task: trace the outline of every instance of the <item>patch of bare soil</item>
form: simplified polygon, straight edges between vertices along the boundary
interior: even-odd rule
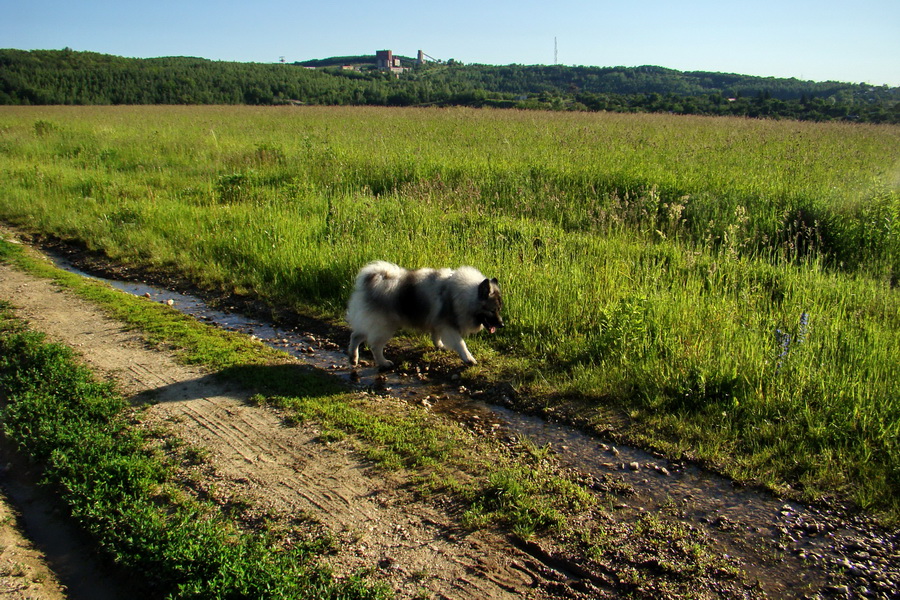
[[[62,600],[66,598],[64,589],[48,565],[44,556],[23,534],[23,527],[19,513],[11,506],[4,494],[0,493],[0,597],[13,600]]]
[[[88,366],[103,377],[114,379],[125,394],[142,403],[152,398],[152,405],[139,418],[149,427],[162,427],[203,451],[211,467],[200,485],[222,502],[238,502],[272,518],[311,517],[340,541],[336,555],[326,557],[338,574],[347,575],[369,569],[396,591],[399,598],[430,597],[462,599],[546,598],[555,596],[534,557],[491,533],[463,531],[456,527],[451,517],[436,508],[416,501],[393,480],[340,444],[319,443],[316,430],[286,426],[274,411],[247,405],[248,392],[222,383],[202,369],[180,365],[164,352],[149,348],[136,336],[89,305],[56,288],[53,284],[0,264],[0,298],[10,301],[35,329],[46,333],[49,340],[76,348]]]

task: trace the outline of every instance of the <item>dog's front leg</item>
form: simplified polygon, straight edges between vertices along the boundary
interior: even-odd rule
[[[432,342],[436,348],[440,349],[444,349],[444,344],[441,338],[441,336],[438,332],[434,331],[431,335]]]
[[[478,363],[470,353],[464,340],[458,332],[454,330],[445,330],[440,333],[440,338],[446,346],[457,352],[465,364],[470,366]]]

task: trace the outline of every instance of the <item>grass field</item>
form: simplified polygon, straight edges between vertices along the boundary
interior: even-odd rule
[[[471,376],[508,378],[551,404],[577,403],[582,421],[601,425],[613,414],[628,415],[627,437],[672,453],[699,458],[733,475],[810,499],[828,496],[849,500],[894,522],[900,516],[900,400],[895,391],[900,375],[900,127],[650,115],[570,114],[503,111],[339,108],[156,107],[0,108],[0,218],[27,229],[80,241],[118,260],[183,273],[201,285],[254,294],[269,302],[339,320],[355,270],[375,257],[409,266],[473,264],[502,282],[508,325],[499,335],[472,343],[480,363]]]

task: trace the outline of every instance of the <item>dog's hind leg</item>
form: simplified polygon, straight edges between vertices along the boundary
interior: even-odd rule
[[[384,348],[386,344],[396,331],[396,327],[392,326],[387,323],[377,323],[367,331],[367,343],[372,352],[377,366],[381,369],[390,369],[395,365],[384,357]]]
[[[446,346],[457,352],[465,364],[470,366],[478,363],[470,353],[464,340],[461,336],[458,331],[451,329],[445,329],[438,334],[440,338]]]
[[[350,339],[350,343],[348,349],[348,353],[351,366],[357,366],[359,354],[359,347],[367,337],[365,335],[357,332],[353,332]]]
[[[393,362],[385,358],[384,353],[384,348],[387,342],[390,338],[390,334],[389,336],[379,337],[374,339],[370,339],[368,343],[377,364],[380,369],[389,369],[395,366]]]

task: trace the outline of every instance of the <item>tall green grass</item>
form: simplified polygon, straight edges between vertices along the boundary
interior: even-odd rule
[[[306,108],[41,108],[0,110],[0,218],[24,227],[80,241],[119,260],[184,273],[202,285],[255,294],[270,302],[340,318],[355,270],[372,258],[388,259],[407,266],[472,264],[502,281],[509,325],[498,336],[474,341],[482,377],[508,367],[501,355],[515,355],[513,379],[524,389],[539,391],[552,403],[586,397],[584,420],[602,422],[613,411],[630,415],[630,438],[715,463],[729,473],[812,498],[835,495],[896,518],[900,513],[900,404],[895,393],[900,367],[900,229],[900,127],[645,115],[547,114],[509,111]]]

